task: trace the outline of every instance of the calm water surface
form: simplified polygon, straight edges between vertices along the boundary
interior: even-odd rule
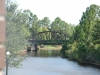
[[[100,75],[100,69],[90,66],[82,66],[77,63],[78,62],[68,60],[68,59],[61,58],[60,55],[59,51],[47,50],[43,51],[38,51],[37,53],[33,52],[27,53],[27,55],[28,55],[26,60],[22,62],[22,66],[23,64],[22,68],[16,69],[15,68],[9,69],[9,72],[8,70],[9,74],[7,75]]]

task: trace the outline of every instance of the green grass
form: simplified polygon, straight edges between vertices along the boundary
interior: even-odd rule
[[[60,44],[59,46],[50,45],[46,45],[42,48],[38,48],[41,50],[60,50],[61,48]]]

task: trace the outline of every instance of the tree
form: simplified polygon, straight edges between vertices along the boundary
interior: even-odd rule
[[[72,35],[74,30],[74,26],[71,24],[69,24],[64,21],[63,21],[58,17],[52,22],[51,27],[51,31],[61,32],[69,36],[71,36]],[[63,37],[63,36],[62,35],[62,37]]]
[[[38,23],[38,19],[37,15],[33,15],[33,19],[32,26],[33,32],[37,33],[35,32],[37,32],[39,27],[37,23]]]
[[[5,44],[6,48],[11,54],[10,58],[9,59],[9,67],[18,67],[19,66],[21,61],[23,61],[24,57],[21,57],[19,54],[20,51],[24,48],[25,48],[26,38],[25,40],[26,36],[22,33],[24,33],[23,28],[24,26],[25,28],[24,24],[25,25],[23,16],[21,11],[19,10],[17,10],[17,4],[9,1],[10,2],[6,2],[9,4],[6,4],[7,13],[6,18],[6,40]]]
[[[93,36],[94,38],[93,34],[92,36],[94,27],[97,23],[97,19],[98,21],[100,19],[99,15],[100,9],[100,7],[94,4],[90,5],[90,7],[87,7],[85,12],[84,12],[80,21],[80,23],[78,27],[78,31],[77,29],[78,33],[76,35],[78,34],[77,40],[78,44],[77,48],[78,46],[78,52],[77,50],[79,58],[83,59],[81,60],[86,60],[86,58],[89,54],[90,55],[88,51],[92,48],[90,48],[91,46],[92,44],[93,46]],[[80,56],[81,54],[81,58]]]
[[[91,36],[93,36],[93,40],[94,44],[100,44],[100,21],[97,21],[97,23],[94,27],[93,31],[93,35]]]
[[[61,26],[61,20],[58,16],[52,23],[51,26],[51,30],[54,31],[58,31],[59,32],[60,31],[62,27]]]
[[[50,21],[48,17],[44,17],[41,21],[41,27],[45,27],[49,28],[50,24]]]
[[[100,9],[100,7],[94,4],[92,4],[92,6],[91,4],[89,8],[88,6],[85,12],[84,12],[80,21],[80,28],[79,32],[80,30],[80,35],[79,39],[82,41],[83,39],[83,41],[88,43],[89,46],[89,44],[92,40],[93,27],[97,24],[97,20],[100,19],[100,13],[99,15]]]
[[[69,40],[70,53],[68,50],[66,53],[67,55],[68,53],[69,57],[74,59],[83,61],[85,62],[100,63],[99,59],[98,57],[100,56],[99,52],[100,54],[100,49],[99,51],[100,47],[100,6],[98,6],[94,4],[90,5],[88,8],[87,6],[85,13],[84,11],[80,21],[79,26],[78,24],[75,28],[75,31],[72,36]]]
[[[30,29],[31,29],[31,34],[36,33],[37,33],[39,28],[40,28],[39,24],[38,20],[39,22],[37,15],[33,15],[32,19],[33,17],[32,22],[33,20],[32,25]]]

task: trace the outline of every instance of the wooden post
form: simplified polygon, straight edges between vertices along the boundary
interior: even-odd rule
[[[3,45],[3,44],[5,41],[5,0],[0,0],[0,75],[3,75],[3,70],[5,66],[5,49]]]

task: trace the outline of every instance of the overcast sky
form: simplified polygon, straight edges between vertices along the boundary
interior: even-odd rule
[[[85,11],[86,7],[90,6],[91,4],[95,4],[100,5],[100,0],[11,0],[17,2],[19,5],[19,9],[28,9],[34,13],[32,14],[36,14],[37,15],[39,19],[41,19],[45,17],[49,17],[49,18],[52,22],[56,17],[60,17],[60,18],[68,23],[77,24],[78,24],[80,19],[82,15],[82,12]]]

